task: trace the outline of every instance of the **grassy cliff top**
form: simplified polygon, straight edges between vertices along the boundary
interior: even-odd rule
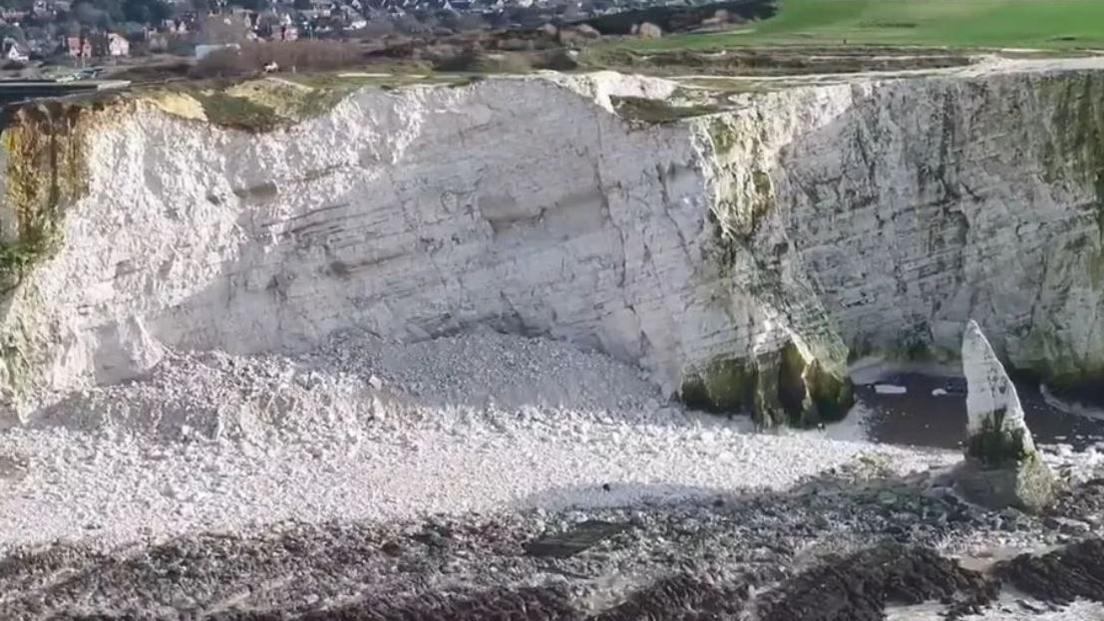
[[[10,107],[5,112],[3,125],[8,126],[15,119],[14,111],[53,108],[69,110],[102,110],[130,102],[152,102],[166,112],[185,118],[206,121],[218,126],[250,131],[267,131],[288,126],[326,113],[344,98],[358,89],[374,87],[385,90],[418,85],[463,85],[471,82],[473,78],[467,75],[442,75],[399,72],[388,73],[349,70],[343,71],[269,75],[236,79],[213,79],[166,81],[125,88],[86,92],[72,95],[37,99]]]
[[[325,114],[347,96],[357,90],[374,87],[386,90],[422,85],[450,87],[470,85],[484,76],[467,74],[391,74],[355,72],[283,74],[231,82],[181,82],[136,89],[115,96],[125,99],[152,101],[164,111],[181,117],[205,121],[218,126],[263,133]],[[615,97],[615,110],[627,119],[655,123],[663,123],[719,111],[732,105],[728,100],[731,94],[758,91],[758,85],[752,82],[690,80],[665,101],[630,97]]]
[[[181,82],[137,90],[139,96],[145,95],[168,105],[162,105],[166,110],[195,118],[203,118],[216,125],[251,131],[267,131],[325,114],[350,93],[365,87],[388,89],[421,84],[464,84],[471,80],[463,76],[447,76],[373,73],[350,71],[324,73],[285,74],[233,82]],[[178,107],[182,100],[199,105]]]
[[[1104,48],[1104,3],[1100,0],[780,0],[780,10],[776,16],[741,29],[722,33],[682,35],[631,44],[634,49],[714,49],[729,47],[799,45],[941,46],[959,48],[1022,48],[1056,50]]]

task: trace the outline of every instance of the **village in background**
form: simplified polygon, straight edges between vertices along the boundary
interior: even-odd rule
[[[182,0],[174,3],[159,0],[4,0],[0,9],[0,76],[9,79],[86,79],[117,74],[131,67],[176,61],[193,64],[216,51],[248,45],[311,40],[354,43],[362,47],[386,40],[389,47],[405,38],[445,37],[471,31],[535,29],[672,3],[652,0]],[[688,6],[685,0],[674,4]]]

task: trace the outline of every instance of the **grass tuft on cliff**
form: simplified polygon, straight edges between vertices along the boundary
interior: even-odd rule
[[[662,124],[671,123],[681,119],[711,114],[721,111],[716,106],[706,105],[695,105],[677,106],[668,101],[664,100],[635,97],[624,97],[610,96],[611,101],[616,112],[624,118],[649,124]]]
[[[255,102],[245,97],[235,96],[222,92],[210,92],[208,93],[198,93],[194,95],[200,102],[209,121],[217,125],[252,131],[268,131],[276,128],[283,120],[272,107]]]

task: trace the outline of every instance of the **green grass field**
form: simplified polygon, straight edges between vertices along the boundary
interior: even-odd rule
[[[891,45],[942,46],[961,48],[1022,48],[1045,49],[1104,48],[1104,0],[780,0],[780,11],[776,16],[733,32],[675,36],[631,46],[638,49],[702,49],[739,46],[802,45]]]

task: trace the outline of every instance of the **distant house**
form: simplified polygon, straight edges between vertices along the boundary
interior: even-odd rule
[[[169,47],[169,37],[164,33],[148,30],[145,35],[147,48],[150,52],[157,53],[166,51]]]
[[[109,33],[107,36],[107,47],[108,55],[112,57],[125,57],[130,55],[130,43],[126,38],[116,33]]]
[[[288,25],[282,25],[274,34],[273,40],[290,41],[296,41],[299,37],[299,32],[296,27]]]
[[[185,34],[189,32],[189,28],[187,22],[181,19],[165,19],[162,23],[162,29],[170,33]]]
[[[91,57],[115,57],[129,55],[129,42],[123,37],[115,33],[109,33],[101,32],[85,37],[85,40],[91,45]]]
[[[71,57],[76,58],[92,58],[92,41],[88,38],[81,36],[69,36],[64,39],[63,45],[67,54]]]
[[[29,55],[27,49],[21,44],[11,39],[4,39],[2,46],[4,59],[8,61],[23,62],[29,60]]]

